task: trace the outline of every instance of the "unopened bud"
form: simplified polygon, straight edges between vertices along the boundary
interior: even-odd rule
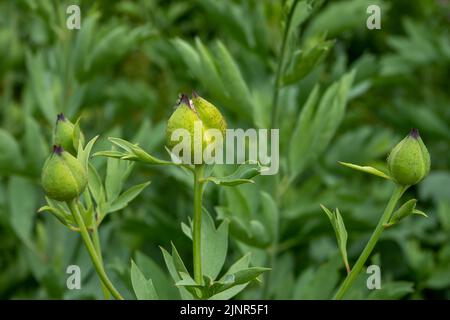
[[[429,174],[430,168],[430,156],[427,149],[420,136],[418,129],[412,129],[408,136],[407,136],[393,148],[388,158],[387,162],[391,177],[400,185],[412,185],[416,184]]]
[[[176,130],[183,129],[189,133],[190,139],[191,161],[193,161],[195,152],[202,152],[209,145],[217,142],[212,139],[208,132],[209,129],[214,129],[219,131],[223,142],[225,136],[226,124],[225,120],[219,110],[212,104],[199,96],[194,91],[192,101],[186,95],[182,95],[177,108],[171,116],[168,121],[166,133],[167,143],[170,150],[171,150],[180,142],[173,136]],[[196,129],[200,131],[198,136],[196,133]],[[200,148],[195,147],[198,144]]]
[[[84,191],[87,185],[87,174],[85,169],[79,160],[64,150],[62,146],[55,145],[52,153],[45,163],[43,168],[41,180],[42,180],[42,185],[47,195],[54,200],[63,201],[69,201],[81,195]]]

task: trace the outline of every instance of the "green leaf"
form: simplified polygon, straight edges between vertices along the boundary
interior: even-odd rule
[[[84,146],[85,142],[84,136],[81,130],[80,125],[80,119],[82,118],[78,118],[74,125],[73,134],[73,146],[75,150],[78,150],[79,146]],[[89,145],[87,146],[88,150],[86,150],[89,158],[91,151],[93,145],[98,138],[98,136],[96,136],[90,141],[94,141]]]
[[[230,267],[225,274],[221,277],[219,281],[224,282],[227,276],[228,276],[241,270],[247,269],[249,265],[251,260],[251,253],[248,253],[246,254],[238,260],[232,265]]]
[[[175,283],[176,286],[189,287],[201,288],[202,286],[194,281],[190,275],[183,272],[180,272],[180,274],[181,280]]]
[[[235,273],[231,274],[228,275],[228,282],[231,277],[233,280],[231,284],[225,285],[228,287],[229,285],[229,287],[242,284],[255,280],[258,276],[264,272],[271,270],[270,268],[258,267],[253,267],[241,270],[240,270]]]
[[[151,279],[146,279],[132,259],[131,266],[131,279],[133,288],[136,296],[138,300],[158,300],[158,297],[154,287]]]
[[[248,286],[249,283],[244,283],[246,284],[238,285],[234,286],[225,290],[221,291],[218,293],[208,298],[208,300],[228,300],[232,298],[239,293]]]
[[[231,298],[243,290],[247,286],[250,281],[254,280],[262,273],[271,269],[266,268],[256,267],[249,268],[249,266],[251,259],[251,253],[248,253],[234,263],[222,277],[218,281],[216,289],[216,293],[208,299],[215,300],[229,299]]]
[[[194,48],[185,41],[179,38],[175,38],[172,42],[175,46],[178,51],[179,51],[179,55],[183,60],[190,70],[194,77],[196,77],[202,73],[200,56],[199,55]]]
[[[32,182],[25,178],[17,176],[12,176],[9,181],[8,186],[8,197],[10,209],[10,222],[13,229],[22,241],[31,246],[32,244],[31,234],[35,216],[37,204],[37,196],[36,189]]]
[[[151,34],[150,28],[147,24],[130,30],[129,27],[123,25],[119,25],[112,28],[108,28],[106,34],[103,34],[101,38],[93,40],[95,45],[90,51],[85,61],[84,70],[85,72],[89,71],[90,72],[99,71],[109,65],[113,65],[119,61],[122,56],[134,49],[137,44],[148,38]],[[116,50],[110,50],[113,46]]]
[[[207,210],[203,208],[202,223],[202,241],[201,254],[203,270],[203,274],[214,280],[217,277],[221,270],[225,261],[228,247],[228,221],[223,221],[216,230],[213,219]]]
[[[297,280],[294,290],[293,299],[306,300],[328,299],[332,298],[332,295],[340,279],[338,257],[331,259],[317,268],[310,267],[301,274]]]
[[[180,297],[179,292],[173,284],[173,282],[168,274],[153,260],[149,257],[138,251],[136,254],[136,263],[140,268],[142,270],[142,274],[147,278],[151,278],[155,288],[155,290],[159,298],[163,300],[168,299],[179,299]]]
[[[295,10],[292,13],[292,18],[289,30],[287,32],[287,37],[288,39],[295,35],[295,31],[305,22],[312,12],[313,7],[310,1],[303,0],[303,1],[290,2],[286,2],[287,4],[285,11],[287,12],[291,10]],[[292,5],[296,5],[296,7],[292,9]]]
[[[361,166],[349,163],[339,161],[340,164],[356,170],[371,174],[390,180],[392,180],[392,178],[386,174],[370,166]]]
[[[331,3],[322,9],[314,18],[305,30],[304,37],[307,38],[321,33],[325,31],[332,37],[341,35],[348,31],[355,30],[360,26],[364,27],[360,32],[371,32],[365,26],[367,17],[366,12],[368,6],[373,5],[379,5],[385,13],[388,8],[385,1],[384,3],[380,0],[346,0],[344,1],[336,1]]]
[[[322,204],[321,207],[328,217],[332,225],[335,232],[336,238],[338,243],[338,247],[345,266],[348,272],[350,272],[350,269],[348,261],[347,252],[346,245],[347,247],[347,240],[348,236],[344,222],[338,208],[333,212],[332,212],[324,206]]]
[[[132,187],[126,191],[121,194],[117,199],[112,202],[108,210],[108,213],[120,210],[124,208],[144,190],[151,182],[146,182]]]
[[[127,153],[115,150],[112,150],[108,151],[101,151],[97,152],[92,156],[96,157],[100,156],[104,157],[108,157],[117,159],[121,159],[128,155],[127,154]]]
[[[172,244],[172,254],[169,254],[164,248],[160,247],[161,251],[162,251],[164,260],[168,270],[172,278],[176,282],[174,283],[178,282],[182,279],[180,274],[185,274],[190,275],[186,268],[177,251],[173,243]],[[179,286],[178,288],[181,296],[183,300],[191,300],[195,296],[195,292],[189,291],[184,286]]]
[[[11,171],[15,171],[20,170],[24,167],[24,161],[23,161],[19,146],[13,136],[8,132],[0,128],[0,173],[11,173]]]
[[[258,164],[254,164],[246,163],[241,165],[240,165],[236,171],[230,175],[223,177],[217,177],[211,176],[205,179],[205,181],[209,181],[215,183],[216,185],[227,186],[234,186],[246,183],[254,183],[254,181],[250,179],[254,177],[261,173],[262,167]]]
[[[79,141],[77,158],[81,163],[85,165],[87,171],[88,169],[88,165],[91,152],[93,147],[97,140],[98,140],[99,136],[97,135],[88,142],[84,148],[82,139],[78,139]]]
[[[279,211],[277,206],[274,200],[271,195],[265,192],[261,191],[260,194],[261,199],[261,203],[263,223],[267,231],[268,235],[272,242],[276,240],[278,236],[279,222]]]
[[[24,142],[27,158],[31,164],[35,171],[39,172],[42,168],[46,157],[48,152],[45,141],[42,134],[39,124],[30,116],[26,116],[25,123],[25,133]],[[0,149],[0,154],[4,154],[1,151]]]
[[[105,193],[102,181],[99,174],[95,168],[92,164],[88,164],[88,183],[89,189],[94,199],[97,204],[103,203],[106,201],[105,197]]]
[[[382,285],[381,289],[374,290],[368,295],[367,300],[396,300],[401,299],[407,295],[414,292],[414,284],[410,282],[401,281],[397,282],[392,282]]]
[[[426,217],[428,217],[425,213],[419,210],[415,209],[415,207],[417,203],[417,199],[410,199],[410,200],[406,202],[398,209],[393,213],[389,221],[389,223],[385,224],[385,227],[389,227],[397,223],[401,220],[405,218],[414,214],[420,215]]]
[[[355,73],[356,72],[352,71],[342,76],[340,80],[332,84],[325,92],[318,103],[319,94],[318,87],[315,87],[309,96],[300,114],[296,125],[291,137],[288,157],[289,161],[289,168],[291,179],[295,178],[317,159],[327,147],[336,132],[339,125],[344,115],[349,91],[350,91]]]
[[[217,57],[218,69],[221,76],[221,81],[225,84],[228,96],[234,105],[239,106],[240,113],[250,118],[254,111],[253,99],[245,81],[236,63],[224,44],[220,40],[217,43]]]
[[[287,85],[292,84],[302,79],[308,75],[311,71],[315,69],[318,64],[323,61],[334,44],[334,41],[326,41],[322,40],[324,41],[320,41],[312,47],[305,50],[300,50],[294,55],[291,69],[285,74],[282,81],[283,85]]]
[[[41,51],[34,55],[27,49],[26,56],[26,64],[30,81],[29,81],[34,98],[42,113],[45,117],[48,123],[53,123],[56,118],[57,113],[55,105],[54,88],[52,88],[52,82],[48,80],[51,79],[47,67],[44,62],[44,57]],[[46,81],[42,80],[46,78]]]
[[[123,185],[125,181],[128,177],[132,170],[135,164],[116,159],[108,158],[107,165],[106,175],[105,180],[105,187],[106,195],[108,203],[112,203],[116,200],[120,193],[122,189]]]
[[[204,87],[208,89],[214,96],[218,97],[222,100],[225,100],[227,91],[220,77],[219,73],[215,64],[214,59],[209,51],[198,37],[195,40],[196,48],[201,60],[202,73],[196,77],[201,80]],[[233,108],[236,109],[236,107]]]
[[[153,165],[174,165],[178,166],[182,164],[179,164],[168,161],[162,160],[150,155],[137,145],[122,139],[110,137],[109,140],[115,145],[122,149],[121,154],[116,151],[106,151],[100,152],[95,154],[95,156],[106,156],[116,158],[120,158],[124,160],[137,161]]]
[[[40,208],[39,208],[37,212],[39,213],[44,212],[46,211],[50,213],[62,223],[63,225],[68,226],[69,226],[68,222],[65,215],[63,211],[57,208],[50,206],[44,206]]]

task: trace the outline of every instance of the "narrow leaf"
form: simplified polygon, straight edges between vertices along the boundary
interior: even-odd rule
[[[374,168],[370,166],[361,166],[349,163],[339,161],[340,164],[356,170],[371,174],[390,180],[392,180],[392,178],[386,174],[381,171]]]
[[[138,300],[158,300],[158,297],[154,287],[151,279],[147,280],[132,259],[131,270],[131,279],[133,288],[135,293]]]

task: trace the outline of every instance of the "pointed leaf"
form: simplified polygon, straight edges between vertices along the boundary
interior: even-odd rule
[[[108,210],[108,213],[120,210],[124,208],[142,192],[151,182],[146,182],[132,187],[120,195],[111,205]]]
[[[146,279],[132,259],[131,272],[131,279],[133,288],[135,293],[138,300],[158,300],[158,297],[154,287],[151,279]]]
[[[370,166],[361,166],[349,163],[339,161],[340,164],[356,170],[371,174],[390,180],[392,180],[392,178],[386,174],[381,171],[374,168]]]
[[[348,272],[350,272],[350,268],[349,266],[346,247],[347,245],[347,240],[348,236],[344,222],[340,213],[338,209],[332,212],[321,204],[320,206],[327,215],[332,225],[335,232],[336,238],[338,243],[338,247],[345,266]]]

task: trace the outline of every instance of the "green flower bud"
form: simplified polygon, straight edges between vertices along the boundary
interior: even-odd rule
[[[393,148],[387,160],[388,167],[391,176],[399,185],[413,185],[417,183],[427,176],[430,170],[430,156],[427,149],[422,140],[417,129],[412,129],[408,136],[407,136]]]
[[[169,119],[168,122],[166,132],[167,144],[170,150],[171,150],[181,141],[173,140],[173,133],[179,129],[185,129],[189,133],[191,145],[191,163],[193,163],[194,156],[194,152],[199,151],[203,152],[204,149],[209,145],[215,142],[212,136],[208,135],[208,129],[215,129],[219,131],[222,139],[225,137],[226,124],[225,120],[219,110],[212,104],[199,96],[194,91],[192,100],[183,94],[176,109]],[[201,150],[196,149],[195,144],[201,145]],[[200,134],[198,136],[195,130],[197,125]]]
[[[53,152],[47,160],[44,165],[41,178],[43,187],[47,195],[51,198],[60,201],[69,201],[77,197],[83,193],[87,185],[87,175],[86,170],[76,157],[65,151],[61,146],[54,145]]]
[[[205,127],[219,129],[222,133],[224,137],[227,126],[226,121],[218,109],[212,104],[198,95],[195,91],[192,95],[192,100],[194,107],[198,114],[198,115],[205,125]]]
[[[54,136],[54,144],[61,146],[65,150],[73,155],[76,155],[78,146],[78,142],[83,138],[81,131],[76,129],[79,128],[71,122],[65,117],[63,113],[58,114]]]

